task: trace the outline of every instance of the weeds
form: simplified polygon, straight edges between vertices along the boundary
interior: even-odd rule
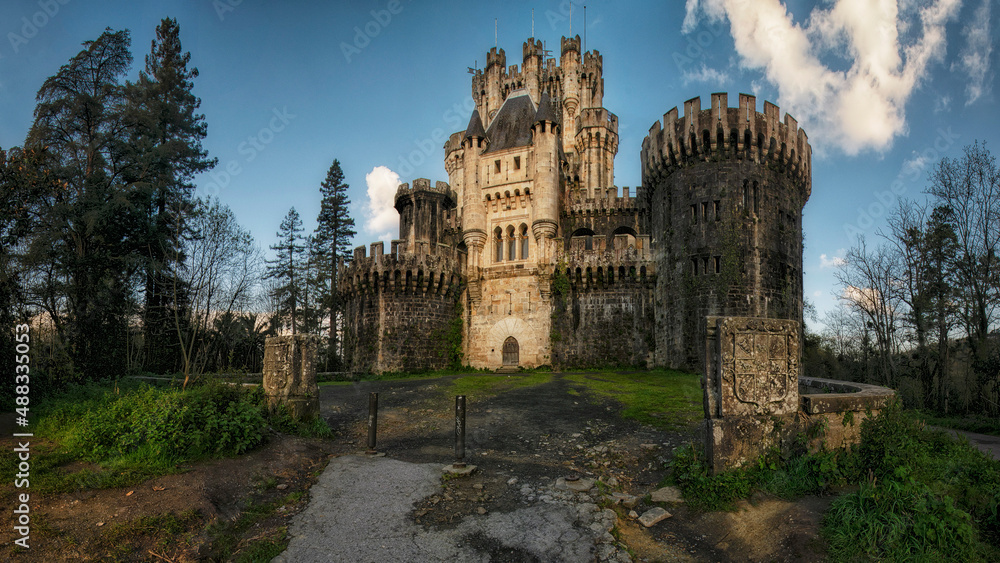
[[[952,440],[946,433],[926,429],[895,403],[861,424],[861,443],[854,449],[810,453],[794,448],[798,453],[784,457],[776,449],[764,455],[757,462],[712,477],[700,449],[692,445],[674,450],[671,478],[681,488],[689,505],[702,510],[728,509],[757,489],[785,498],[829,492],[833,487],[855,485],[859,489],[835,499],[824,521],[823,534],[829,542],[831,558],[836,561],[884,560],[889,561],[1000,561],[1000,464],[963,442]]]

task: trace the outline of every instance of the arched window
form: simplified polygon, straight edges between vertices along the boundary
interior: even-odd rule
[[[495,241],[495,262],[503,262],[503,244],[502,231],[500,227],[496,227],[494,231]]]
[[[516,239],[514,230],[513,226],[508,226],[507,231],[508,253],[508,260],[517,260],[516,245]]]
[[[529,246],[528,229],[525,223],[520,226],[521,250],[521,259],[528,259],[529,255]]]

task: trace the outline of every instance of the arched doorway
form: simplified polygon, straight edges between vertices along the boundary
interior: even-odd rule
[[[503,366],[517,366],[519,363],[519,346],[517,341],[512,335],[504,341],[502,350]]]

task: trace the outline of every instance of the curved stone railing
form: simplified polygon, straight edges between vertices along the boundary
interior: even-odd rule
[[[801,375],[798,379],[800,388],[800,402],[801,410],[809,415],[828,413],[852,411],[858,412],[869,410],[877,411],[885,407],[895,397],[895,391],[885,387],[860,383],[811,377]],[[824,392],[808,392],[812,389],[817,389]]]

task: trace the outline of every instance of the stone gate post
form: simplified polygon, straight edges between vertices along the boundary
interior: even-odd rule
[[[273,410],[284,403],[295,420],[305,420],[319,415],[319,405],[315,363],[317,348],[317,336],[297,334],[267,338],[263,364],[263,383],[268,409]]]

